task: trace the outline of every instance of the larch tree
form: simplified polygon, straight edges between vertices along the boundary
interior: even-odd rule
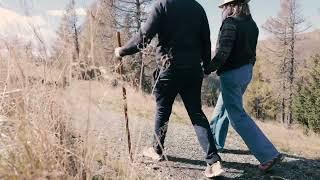
[[[279,68],[279,77],[281,85],[281,91],[280,95],[281,99],[281,118],[283,123],[289,126],[293,123],[293,96],[295,92],[295,82],[296,76],[297,62],[299,61],[296,57],[297,50],[296,48],[296,44],[299,39],[298,36],[301,33],[305,32],[308,28],[306,21],[302,14],[301,8],[298,2],[300,0],[281,0],[281,7],[280,11],[277,16],[278,17],[273,17],[267,20],[263,27],[265,30],[271,34],[274,41],[273,48],[268,48],[280,59]]]

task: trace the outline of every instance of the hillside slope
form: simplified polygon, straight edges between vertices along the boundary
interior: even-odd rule
[[[319,53],[320,47],[320,30],[316,30],[309,32],[300,34],[297,38],[296,47],[296,51],[297,51],[296,55],[298,60],[301,61],[305,59],[307,59],[311,56],[317,53]],[[260,56],[272,58],[274,57],[274,52],[268,50],[271,49],[275,50],[275,46],[273,41],[271,38],[267,38],[269,39],[262,40],[258,42],[257,54]]]

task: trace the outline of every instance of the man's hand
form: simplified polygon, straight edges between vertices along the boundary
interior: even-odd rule
[[[121,59],[123,57],[120,55],[120,51],[123,49],[120,47],[116,48],[115,47],[114,54],[117,59]]]

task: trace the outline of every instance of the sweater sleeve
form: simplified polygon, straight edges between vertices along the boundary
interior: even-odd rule
[[[120,56],[132,55],[138,52],[149,44],[153,38],[158,32],[160,26],[161,20],[161,18],[163,14],[164,9],[161,1],[155,4],[152,9],[150,15],[145,24],[139,31],[139,32],[132,37],[128,42],[120,51]]]
[[[232,18],[227,18],[223,23],[220,30],[220,35],[219,35],[217,44],[216,53],[213,59],[212,69],[216,70],[218,69],[225,64],[226,60],[230,57],[231,52],[234,46],[234,44],[236,40],[236,34],[237,28],[236,24]]]
[[[203,21],[201,29],[201,33],[202,49],[202,58],[203,66],[205,69],[209,66],[211,58],[211,50],[210,29],[206,13],[204,11]]]

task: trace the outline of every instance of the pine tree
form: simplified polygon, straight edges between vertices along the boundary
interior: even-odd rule
[[[298,122],[314,132],[320,133],[320,55],[317,55],[312,58],[314,63],[312,70],[308,73],[307,77],[303,77],[303,78],[299,83],[299,89],[297,92],[293,102],[293,113],[294,117]]]

